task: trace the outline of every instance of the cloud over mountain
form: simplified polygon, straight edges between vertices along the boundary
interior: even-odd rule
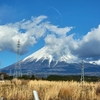
[[[75,51],[74,49],[75,52],[73,53],[78,55],[78,57],[81,57],[87,59],[96,60],[100,59],[100,25],[96,28],[91,29],[91,31],[86,34],[82,39],[83,40],[81,40],[77,43],[77,47]]]
[[[69,59],[70,60],[77,61],[80,59],[84,59],[89,61],[91,60],[93,61],[98,60],[99,62],[100,50],[100,25],[96,28],[91,29],[85,36],[83,36],[81,40],[77,39],[74,39],[74,34],[66,34],[73,29],[73,27],[69,27],[67,26],[62,28],[58,26],[52,24],[48,21],[47,20],[47,16],[42,16],[44,15],[36,17],[31,17],[31,19],[29,20],[25,20],[25,19],[19,22],[4,24],[6,25],[0,25],[0,51],[7,50],[11,51],[12,52],[16,52],[16,47],[18,39],[20,40],[21,44],[21,54],[25,54],[28,50],[29,45],[30,46],[34,46],[34,44],[36,44],[41,37],[43,37],[45,42],[46,47],[48,48],[47,51],[49,54],[54,55],[55,59],[59,59],[61,55],[64,55],[68,57]]]
[[[70,28],[69,27],[65,28],[58,28],[58,27],[51,24],[46,21],[43,21],[48,17],[46,16],[40,16],[38,17],[31,17],[31,19],[29,20],[23,20],[19,22],[13,23],[9,23],[4,25],[0,25],[0,51],[7,50],[9,50],[13,52],[16,52],[16,47],[18,39],[20,40],[21,44],[21,54],[23,54],[27,52],[29,46],[33,46],[36,42],[37,44],[38,39],[46,35],[44,34],[47,34],[47,30],[48,31],[52,33],[53,32],[59,34],[63,33],[64,34],[70,30]]]

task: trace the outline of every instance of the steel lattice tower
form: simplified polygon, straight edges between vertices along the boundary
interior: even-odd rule
[[[84,61],[82,60],[81,72],[81,81],[83,84],[84,80]]]
[[[18,40],[17,47],[17,53],[16,51],[17,55],[17,61],[15,67],[15,77],[21,76],[21,70],[20,66],[21,68],[20,63],[20,40]]]

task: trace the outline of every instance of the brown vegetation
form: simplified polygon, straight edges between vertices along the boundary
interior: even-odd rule
[[[8,100],[34,100],[33,94],[32,94],[33,92],[31,91],[36,90],[38,92],[39,98],[41,100],[100,100],[100,85],[97,81],[97,83],[88,83],[84,82],[83,87],[82,84],[77,82],[71,81],[72,82],[64,81],[57,81],[59,82],[53,81],[47,81],[37,80],[39,81],[35,80],[34,81],[30,80],[20,80],[14,79],[11,81],[7,81],[3,83],[0,83],[0,97],[6,98]]]

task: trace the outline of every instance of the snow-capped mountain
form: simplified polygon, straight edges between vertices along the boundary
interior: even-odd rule
[[[37,61],[42,59],[42,62],[44,60],[48,60],[49,61],[49,65],[52,61],[61,62],[63,61],[69,63],[73,63],[75,58],[75,57],[70,54],[65,55],[65,54],[60,55],[62,56],[56,55],[55,55],[48,51],[50,50],[47,49],[50,49],[46,46],[41,49],[37,51],[29,56],[22,60],[22,62],[30,62],[34,60],[35,58],[36,60]],[[60,57],[57,57],[58,56]]]
[[[72,75],[75,74],[73,75],[79,74],[77,75],[81,74],[81,63],[75,63],[75,60],[73,59],[77,59],[69,53],[68,53],[67,57],[66,55],[64,55],[57,57],[48,51],[48,47],[43,47],[43,48],[39,50],[32,54],[20,61],[20,66],[21,64],[20,68],[22,73],[25,74],[27,73],[28,75],[28,73],[42,75],[48,75],[52,74],[65,75],[70,75],[68,74]],[[100,75],[99,70],[100,70],[100,66],[95,64],[88,63],[84,63],[85,73],[87,75]],[[15,64],[13,64],[9,66],[2,69],[3,72],[11,73],[14,74],[15,66]]]
[[[46,51],[47,49],[48,48],[44,47],[43,48],[37,51],[29,56],[22,60],[22,62],[26,62],[24,63],[29,62],[30,62],[34,60],[38,61],[38,60],[42,59],[42,61],[46,59],[50,60],[49,61],[50,64],[53,59],[53,56],[48,54]]]

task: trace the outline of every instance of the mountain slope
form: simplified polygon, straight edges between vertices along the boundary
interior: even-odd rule
[[[42,75],[48,75],[52,74],[65,75],[70,75],[68,74],[72,75],[81,74],[81,64],[79,63],[73,63],[75,62],[71,63],[70,61],[71,61],[69,57],[68,58],[69,54],[68,56],[62,55],[58,60],[56,59],[55,58],[52,54],[49,54],[48,49],[47,47],[43,47],[43,48],[37,51],[24,59],[20,61],[21,68],[21,72],[24,74],[28,73]],[[99,65],[98,65],[87,63],[84,64],[85,70],[85,75],[100,75],[99,73],[100,67]],[[2,69],[3,72],[11,73],[14,74],[15,66],[15,64],[13,64],[9,66]]]

